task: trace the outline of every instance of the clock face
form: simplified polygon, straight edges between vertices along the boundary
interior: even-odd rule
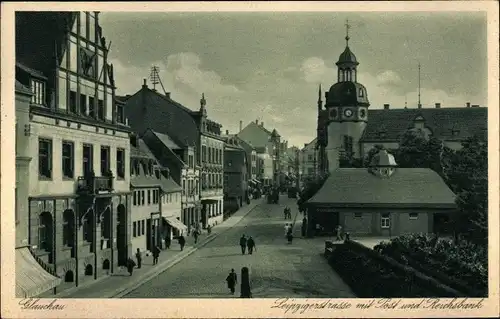
[[[347,117],[351,117],[353,113],[351,109],[347,109],[344,111],[344,115]]]

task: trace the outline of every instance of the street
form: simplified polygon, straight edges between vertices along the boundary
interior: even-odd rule
[[[292,220],[297,214],[296,200],[282,195],[279,204],[260,204],[237,224],[197,251],[177,264],[122,298],[239,298],[239,281],[234,296],[230,294],[225,279],[230,270],[234,268],[240,281],[241,267],[249,267],[253,298],[291,297],[340,298],[350,298],[355,297],[351,290],[331,268],[322,255],[322,248],[317,241],[299,238],[302,215],[298,214],[294,234],[293,244],[288,244],[284,236],[284,226],[285,222],[283,212],[284,205],[288,205],[292,210]],[[242,255],[239,245],[239,239],[242,234],[253,237],[256,243],[256,252],[252,255]]]

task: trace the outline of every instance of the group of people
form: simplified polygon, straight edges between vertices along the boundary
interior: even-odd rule
[[[246,251],[247,247],[248,249],[248,254],[252,254],[255,249],[256,252],[256,247],[254,239],[251,236],[247,239],[245,235],[242,235],[242,236],[239,243],[241,248],[242,255],[244,255]]]

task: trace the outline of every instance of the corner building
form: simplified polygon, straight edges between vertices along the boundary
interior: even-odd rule
[[[63,283],[53,290],[49,290],[41,295],[54,293],[112,273],[124,264],[130,254],[130,187],[129,160],[130,156],[129,129],[124,118],[123,105],[115,99],[115,84],[112,66],[107,61],[109,47],[104,39],[100,25],[98,12],[16,12],[16,80],[32,90],[29,112],[29,125],[25,127],[24,134],[29,136],[29,152],[32,158],[29,165],[29,194],[18,194],[18,200],[28,200],[27,224],[29,251],[39,265],[62,279]],[[42,278],[38,278],[26,268],[24,274],[34,282],[28,285],[18,278],[19,286],[33,286],[46,287]],[[24,291],[24,296],[34,296],[31,292]],[[16,263],[23,263],[27,261],[16,259]]]

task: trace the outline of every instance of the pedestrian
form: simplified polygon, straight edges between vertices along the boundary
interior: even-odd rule
[[[252,255],[254,248],[256,252],[256,250],[255,241],[253,240],[252,236],[250,236],[247,241],[247,244],[248,252],[251,256],[251,253]]]
[[[132,276],[133,270],[136,264],[135,263],[131,258],[128,258],[126,265],[128,271],[130,275],[131,276]]]
[[[291,209],[287,206],[287,211],[288,219],[292,219],[291,213]]]
[[[231,271],[227,277],[226,280],[229,290],[230,288],[231,294],[233,294],[235,293],[235,286],[237,282],[237,276],[234,270],[235,269],[231,269]]]
[[[198,240],[199,233],[197,229],[196,229],[193,231],[194,241],[195,239],[194,243],[196,244]]]
[[[245,235],[242,235],[241,239],[240,237],[240,245],[242,254],[244,255],[245,253],[247,243],[247,239],[246,239]]]
[[[140,269],[142,264],[142,255],[139,248],[137,248],[137,251],[135,255],[137,260],[137,268]]]
[[[339,225],[337,225],[336,230],[336,239],[337,241],[341,241],[342,239],[342,227]]]
[[[158,259],[159,257],[160,251],[159,247],[155,245],[152,250],[153,260],[153,265],[156,265],[158,263]]]
[[[170,234],[168,234],[165,238],[165,248],[168,249],[170,248],[171,242]]]
[[[184,247],[186,242],[184,236],[182,235],[181,234],[178,238],[179,246],[180,244],[181,251],[183,251]]]
[[[284,212],[284,219],[286,220],[288,215],[287,214],[287,208],[285,205]]]
[[[293,239],[292,228],[290,227],[287,234],[288,243],[291,244]]]
[[[211,226],[209,225],[207,225],[207,234],[211,234]]]
[[[307,224],[307,220],[305,216],[302,221],[301,229],[301,233],[302,237],[305,237],[306,236]]]
[[[284,232],[285,236],[287,236],[289,228],[290,227],[288,223],[286,223],[284,229],[285,227],[285,234]]]

